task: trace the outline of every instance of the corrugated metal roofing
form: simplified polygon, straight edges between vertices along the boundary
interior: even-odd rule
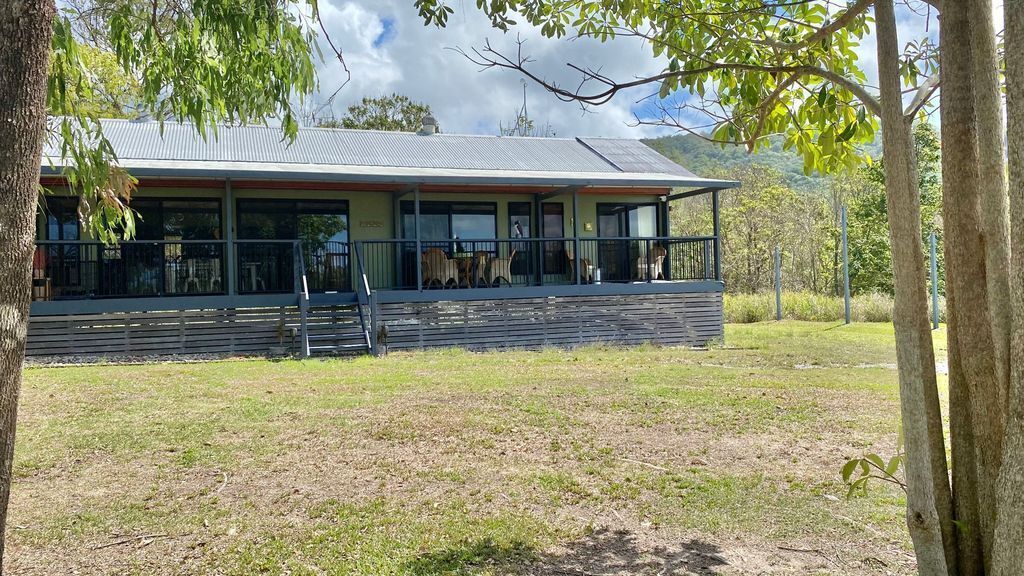
[[[169,175],[179,175],[190,166],[210,172],[214,166],[228,176],[232,171],[300,176],[304,174],[332,175],[341,181],[349,171],[364,181],[377,177],[382,181],[414,178],[415,174],[433,175],[442,182],[444,174],[460,173],[464,177],[490,177],[520,181],[529,173],[529,181],[540,182],[547,173],[554,180],[616,181],[621,187],[636,179],[636,185],[701,186],[730,187],[733,183],[701,179],[638,141],[625,139],[597,139],[533,138],[440,134],[426,136],[412,133],[316,128],[302,128],[294,143],[283,139],[280,128],[262,126],[222,127],[205,142],[190,125],[167,122],[163,126],[153,121],[103,120],[103,130],[125,168],[144,167],[150,176],[165,167]],[[51,142],[45,155],[55,158],[60,155]],[[44,159],[44,170],[50,161]]]
[[[580,142],[604,158],[623,172],[675,174],[688,177],[695,177],[696,175],[675,162],[663,156],[642,142],[634,140],[599,138],[580,138]]]

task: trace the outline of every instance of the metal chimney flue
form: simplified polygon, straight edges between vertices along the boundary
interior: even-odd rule
[[[427,136],[436,134],[438,130],[437,120],[432,115],[428,115],[423,118],[421,127],[418,133],[420,135]]]

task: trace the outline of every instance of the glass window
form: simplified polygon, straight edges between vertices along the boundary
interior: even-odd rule
[[[531,237],[531,218],[532,204],[527,202],[511,202],[508,204],[509,218],[509,238],[527,238]]]
[[[174,238],[179,238],[187,240],[216,239],[221,238],[221,217],[219,201],[163,201],[163,234],[165,239]]]
[[[600,237],[652,237],[657,236],[657,205],[651,204],[598,204],[598,231]]]
[[[548,238],[560,238],[564,236],[564,205],[560,203],[542,203],[542,214],[543,218],[542,227],[542,236]]]
[[[130,202],[130,207],[137,212],[135,238],[139,240],[172,240],[176,239],[195,240],[212,240],[221,238],[221,212],[219,200],[177,200],[137,199]]]
[[[657,223],[658,207],[654,204],[598,204],[598,230],[599,236],[606,239],[615,237],[628,238],[652,237],[657,235]],[[598,261],[603,270],[605,280],[628,282],[638,277],[638,262],[645,257],[647,244],[637,240],[600,240],[599,245]]]
[[[462,239],[496,239],[496,223],[493,215],[465,214],[453,213],[452,218],[452,230],[455,237]]]
[[[497,238],[496,203],[470,203],[420,202],[420,238],[424,240],[446,240],[454,238],[473,240],[477,239],[488,240]],[[402,206],[403,237],[408,238],[415,238],[415,207],[413,202],[405,201]]]
[[[337,243],[347,243],[349,238],[348,213],[348,203],[335,201],[307,201],[295,202],[287,201],[239,200],[238,205],[238,233],[240,239],[272,239],[285,240],[300,239],[312,244]]]
[[[76,197],[47,197],[42,207],[46,219],[45,240],[79,240],[78,200]]]
[[[560,203],[542,203],[542,236],[546,238],[564,238],[564,205]],[[544,242],[543,255],[544,263],[543,269],[545,274],[564,274],[567,269],[567,255],[563,241]]]
[[[135,226],[135,238],[139,240],[160,240],[164,239],[163,225],[162,223],[160,201],[148,199],[137,199],[130,202],[129,207],[136,211]]]
[[[420,217],[420,238],[423,240],[448,240],[451,238],[448,214],[433,214],[421,212]],[[413,213],[403,214],[403,235],[407,238],[415,238],[415,216]]]
[[[310,290],[317,292],[346,291],[350,289],[349,234],[348,203],[343,201],[238,200],[237,205],[238,236],[244,240],[300,240],[305,271]],[[240,290],[244,292],[286,292],[294,289],[294,250],[290,243],[249,242],[240,244],[238,254]]]
[[[533,204],[529,202],[510,202],[508,206],[509,218],[509,238],[530,238],[532,234],[532,218]],[[513,247],[517,252],[511,263],[511,273],[518,275],[530,274],[537,259],[536,252],[536,245],[529,242],[514,242]]]
[[[295,212],[295,204],[291,202],[259,201],[239,200],[238,205],[238,238],[243,239],[296,239],[297,229],[297,220]]]

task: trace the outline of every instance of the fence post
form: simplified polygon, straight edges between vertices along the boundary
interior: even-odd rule
[[[721,248],[721,232],[720,213],[719,190],[715,189],[712,193],[712,212],[713,224],[714,246],[713,244],[715,280],[722,281]]]
[[[851,321],[851,302],[849,272],[848,240],[847,223],[847,210],[844,205],[841,209],[842,243],[843,272],[844,288],[844,301],[845,323],[850,325]]]
[[[937,254],[937,237],[935,231],[930,232],[930,263],[931,285],[932,311],[932,321],[934,330],[939,330],[940,316],[938,294],[938,277]]]
[[[238,292],[238,266],[236,263],[237,256],[235,238],[234,198],[233,193],[232,182],[229,178],[225,180],[225,216],[224,235],[226,243],[225,266],[226,264],[226,294],[235,296]]]
[[[774,254],[774,268],[775,288],[776,320],[779,321],[783,320],[782,307],[781,271],[781,257],[780,248],[776,246]]]
[[[380,356],[379,343],[378,338],[379,330],[378,321],[379,323],[377,303],[377,296],[375,291],[371,291],[368,296],[369,322],[368,331],[369,329],[369,352],[374,356]]]
[[[414,226],[415,240],[415,248],[416,252],[414,256],[416,269],[416,290],[423,291],[423,275],[422,262],[423,256],[421,234],[421,223],[420,225],[421,214],[420,189],[418,185],[414,191],[414,216],[415,222]]]

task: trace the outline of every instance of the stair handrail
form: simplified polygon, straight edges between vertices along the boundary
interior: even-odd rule
[[[370,305],[371,293],[367,275],[363,263],[363,242],[355,242],[354,245],[357,267],[361,281],[361,290],[357,291],[357,307],[366,345],[368,350],[372,350],[373,346],[372,337],[368,328],[365,316],[364,306]]]

